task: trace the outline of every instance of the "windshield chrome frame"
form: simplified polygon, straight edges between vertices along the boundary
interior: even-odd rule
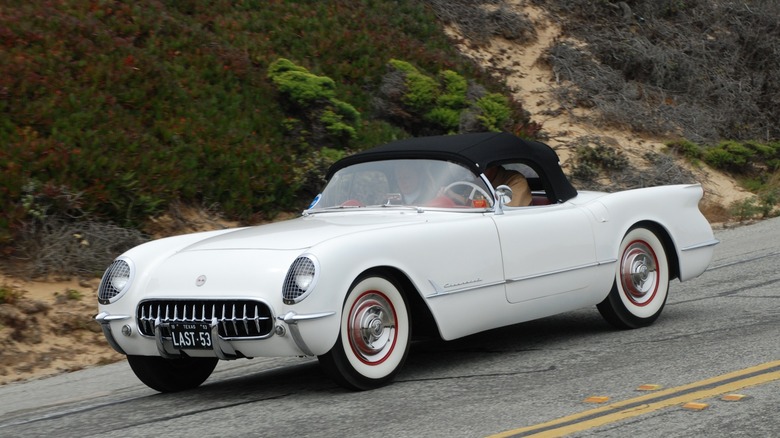
[[[416,159],[398,158],[357,163],[339,170],[335,173],[308,207],[302,212],[305,217],[314,214],[353,211],[372,211],[411,210],[421,213],[428,211],[483,213],[501,211],[495,191],[484,173],[475,173],[461,163],[436,159]],[[466,182],[477,185],[484,193],[480,198],[488,194],[486,207],[426,205],[422,203],[399,204],[391,201],[390,196],[400,192],[397,177],[389,175],[391,171],[397,171],[399,167],[389,167],[409,164],[413,162],[427,173],[428,185],[427,194],[437,193],[454,182]],[[350,175],[350,170],[354,171],[357,166],[366,166],[365,172],[374,171],[384,173],[378,185],[386,187],[368,195],[370,201],[377,201],[380,197],[384,197],[384,201],[362,205],[362,199],[354,195],[353,188],[348,189],[349,193],[332,192],[328,195],[328,190],[339,175]],[[331,202],[347,199],[340,204],[324,206],[322,201],[330,196]],[[355,206],[345,203],[352,200],[356,201]],[[356,182],[346,182],[351,186]],[[406,162],[401,164],[392,162]]]

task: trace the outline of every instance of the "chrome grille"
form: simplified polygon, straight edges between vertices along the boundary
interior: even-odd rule
[[[265,302],[250,300],[148,300],[140,303],[137,308],[136,317],[140,333],[146,336],[154,336],[155,322],[159,318],[161,323],[180,322],[189,322],[210,323],[216,318],[220,337],[226,339],[263,338],[271,335],[274,325],[270,307]],[[170,332],[164,327],[161,334],[165,337],[170,337]]]
[[[131,277],[131,267],[127,261],[119,259],[114,261],[106,270],[99,286],[98,293],[98,298],[99,302],[106,304],[119,295],[126,289],[129,284]]]

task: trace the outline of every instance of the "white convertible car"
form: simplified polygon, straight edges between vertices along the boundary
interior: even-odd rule
[[[438,336],[445,340],[595,305],[606,320],[618,328],[638,328],[655,322],[666,303],[670,279],[688,280],[701,274],[710,262],[717,240],[697,206],[704,193],[698,184],[654,187],[611,193],[576,191],[563,174],[556,153],[548,146],[503,133],[485,133],[400,140],[344,158],[330,169],[326,186],[299,218],[267,225],[183,235],[145,243],[119,256],[106,270],[98,291],[100,313],[96,316],[111,347],[126,356],[133,371],[149,387],[164,392],[192,389],[206,380],[218,361],[263,356],[317,356],[324,369],[341,385],[360,390],[375,388],[390,382],[404,362],[414,335]],[[524,174],[534,198],[529,206],[509,207],[513,195],[510,186],[492,187],[485,170],[495,165]]]

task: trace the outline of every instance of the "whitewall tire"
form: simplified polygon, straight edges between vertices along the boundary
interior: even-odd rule
[[[664,245],[655,233],[648,228],[636,227],[629,230],[620,245],[614,283],[612,289],[606,299],[598,305],[599,311],[608,322],[617,327],[631,329],[651,325],[660,315],[667,301],[669,286],[669,264]]]
[[[401,367],[408,353],[411,334],[410,317],[407,303],[401,289],[391,277],[368,276],[358,279],[350,290],[344,303],[338,340],[329,352],[319,357],[321,363],[328,374],[341,385],[354,390],[364,390],[376,388],[389,383]]]

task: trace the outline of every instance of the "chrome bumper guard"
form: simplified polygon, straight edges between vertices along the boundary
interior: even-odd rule
[[[302,337],[297,323],[300,321],[312,320],[326,317],[334,315],[335,311],[300,315],[293,311],[290,311],[283,315],[276,318],[286,323],[290,329],[290,332],[298,348],[307,356],[314,356],[312,351],[305,342]]]
[[[116,341],[112,331],[110,323],[113,321],[129,319],[131,316],[123,315],[111,315],[106,312],[102,312],[94,317],[95,321],[100,324],[104,335],[111,347],[120,354],[126,355],[126,354]]]

